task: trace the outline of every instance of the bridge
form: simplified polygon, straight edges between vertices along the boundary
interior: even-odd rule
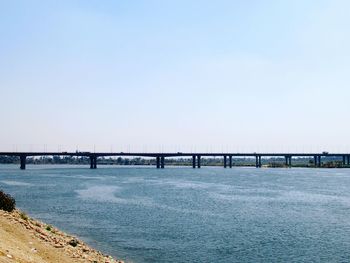
[[[255,158],[255,164],[256,168],[262,168],[262,157],[274,157],[285,158],[285,164],[288,168],[292,166],[292,158],[295,157],[313,158],[315,167],[321,167],[321,163],[322,157],[333,157],[342,158],[343,165],[350,165],[350,153],[330,153],[326,152],[320,153],[246,153],[187,153],[180,152],[174,153],[136,153],[114,152],[116,153],[101,152],[97,153],[93,152],[80,152],[78,151],[74,152],[0,152],[0,156],[14,156],[20,158],[20,169],[26,169],[26,161],[27,157],[48,156],[54,156],[87,157],[90,161],[90,169],[96,169],[98,158],[103,157],[142,157],[155,158],[156,162],[156,168],[165,168],[165,158],[180,157],[187,157],[192,158],[192,168],[201,168],[201,157],[223,157],[223,168],[232,168],[233,164],[233,157],[246,157]]]

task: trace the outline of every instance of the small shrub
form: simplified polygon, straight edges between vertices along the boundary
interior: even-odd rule
[[[79,243],[80,242],[76,239],[73,239],[69,241],[68,244],[69,244],[73,247],[76,247]]]
[[[52,230],[52,226],[51,225],[47,225],[46,228],[47,231],[51,231]]]
[[[20,215],[21,219],[28,221],[26,220],[28,220],[28,216],[23,212],[21,212]]]
[[[15,200],[11,195],[7,194],[0,190],[0,209],[8,212],[12,212],[15,208]]]

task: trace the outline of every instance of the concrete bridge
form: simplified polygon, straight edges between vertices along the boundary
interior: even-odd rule
[[[15,156],[20,158],[20,169],[24,170],[26,167],[26,157],[47,156],[65,156],[88,157],[90,160],[90,169],[97,169],[97,161],[99,157],[111,157],[115,156],[122,157],[147,157],[156,159],[156,168],[164,168],[165,164],[165,158],[174,157],[188,157],[192,158],[192,168],[201,168],[201,157],[223,157],[223,168],[232,168],[233,164],[233,157],[246,157],[255,158],[255,166],[258,168],[262,167],[262,157],[280,157],[285,158],[285,166],[292,167],[292,157],[306,157],[313,158],[316,167],[321,167],[321,163],[322,157],[333,157],[342,158],[343,165],[350,165],[350,153],[330,153],[326,152],[320,153],[247,153],[194,153],[185,153],[181,152],[173,153],[131,153],[117,152],[113,153],[103,152],[96,153],[90,152],[82,152],[76,151],[78,152],[0,152],[0,156]]]

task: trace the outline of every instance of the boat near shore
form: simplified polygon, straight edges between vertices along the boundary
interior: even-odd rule
[[[109,263],[123,263],[123,261],[113,258],[98,251],[90,247],[82,241],[73,236],[63,232],[52,226],[31,218],[21,211],[17,209],[11,212],[0,210],[0,262],[9,263],[17,262],[26,263],[33,262],[38,263],[51,262],[70,263],[74,262]]]

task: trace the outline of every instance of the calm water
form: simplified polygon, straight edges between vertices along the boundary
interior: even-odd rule
[[[350,169],[271,169],[237,168],[232,169],[212,168],[193,169],[189,168],[167,168],[163,170],[151,168],[129,167],[100,167],[96,170],[90,170],[85,166],[28,166],[28,170],[20,171],[17,165],[0,165],[0,187],[15,197],[19,207],[35,217],[80,237],[91,245],[108,253],[133,262],[350,262]]]

